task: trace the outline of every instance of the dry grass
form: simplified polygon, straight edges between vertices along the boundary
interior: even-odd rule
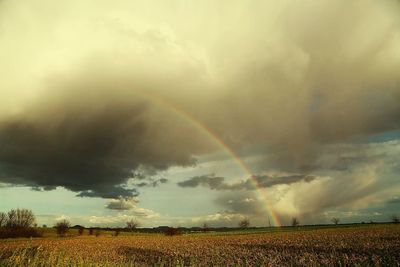
[[[289,266],[318,266],[322,265],[337,266],[359,265],[366,266],[400,266],[400,226],[392,225],[345,228],[321,229],[316,230],[266,233],[218,235],[206,234],[184,235],[172,237],[154,234],[111,237],[113,236],[87,236],[64,238],[47,238],[27,240],[8,240],[0,242],[0,266],[147,266],[152,265],[175,266],[244,265]]]

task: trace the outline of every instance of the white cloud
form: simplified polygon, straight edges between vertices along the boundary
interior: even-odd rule
[[[136,209],[127,213],[122,213],[115,215],[109,215],[99,216],[95,215],[87,217],[85,218],[91,223],[97,225],[118,225],[125,224],[125,222],[133,218],[137,218],[140,221],[148,221],[154,219],[160,218],[160,214],[151,210],[142,208],[136,208]]]
[[[139,198],[137,197],[119,197],[121,198],[111,200],[104,206],[108,209],[115,210],[133,210],[137,209],[137,206],[139,202]]]

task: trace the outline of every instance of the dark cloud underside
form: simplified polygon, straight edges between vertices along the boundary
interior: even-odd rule
[[[176,117],[167,117],[161,121],[157,118],[149,119],[151,108],[149,103],[135,99],[135,95],[120,91],[113,93],[112,100],[108,99],[107,92],[96,87],[96,91],[85,91],[84,95],[80,95],[81,91],[72,89],[64,95],[59,96],[55,99],[47,99],[32,107],[22,115],[0,121],[0,180],[4,182],[29,185],[34,187],[53,188],[60,186],[79,193],[80,196],[114,198],[120,196],[132,196],[137,194],[136,190],[121,186],[129,178],[134,176],[133,172],[140,167],[147,166],[156,170],[163,170],[174,165],[184,166],[193,164],[192,151],[196,151],[196,145],[189,146],[185,142],[185,137],[178,134],[169,136],[168,127],[174,127]],[[165,178],[154,181],[148,181],[154,186],[166,182]],[[169,140],[163,140],[160,135],[164,135]],[[123,98],[133,98],[127,101]]]
[[[209,175],[197,176],[193,177],[181,182],[176,183],[181,187],[192,187],[192,188],[201,186],[208,188],[212,190],[253,190],[257,188],[264,188],[271,187],[277,185],[286,185],[299,182],[310,182],[316,179],[316,177],[311,175],[299,175],[281,176],[255,175],[252,177],[241,181],[236,183],[226,183],[224,177],[217,177],[213,174],[207,174]]]

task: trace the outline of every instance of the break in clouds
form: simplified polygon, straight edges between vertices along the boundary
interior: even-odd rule
[[[122,1],[111,3],[107,1],[62,1],[0,1],[0,71],[2,75],[0,82],[0,182],[50,190],[60,186],[75,192],[80,196],[112,198],[137,196],[138,192],[126,184],[130,177],[145,186],[154,182],[134,178],[136,169],[149,169],[156,173],[174,166],[194,166],[196,157],[218,150],[206,134],[193,125],[193,118],[210,129],[229,146],[239,153],[257,147],[257,153],[269,152],[268,164],[283,171],[301,172],[316,169],[322,147],[400,128],[400,50],[400,5],[398,1],[268,1],[207,1],[199,3],[174,2],[153,4],[142,1]],[[215,188],[235,186],[226,184],[222,177]],[[199,185],[213,187],[212,182],[192,181]],[[303,178],[293,177],[278,183],[291,183]],[[265,187],[272,186],[275,180],[266,179]],[[109,209],[117,204],[109,202]]]

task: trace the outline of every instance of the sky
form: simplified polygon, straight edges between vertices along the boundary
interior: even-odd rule
[[[144,227],[169,226],[237,226],[240,220],[249,219],[252,226],[288,225],[294,216],[303,224],[330,223],[334,216],[344,222],[381,222],[400,212],[400,2],[396,0],[276,1],[243,0],[199,1],[173,0],[169,1],[87,0],[56,1],[46,0],[22,1],[0,0],[0,212],[15,208],[29,208],[36,214],[38,224],[52,225],[61,218],[86,226],[122,226],[133,217]]]

